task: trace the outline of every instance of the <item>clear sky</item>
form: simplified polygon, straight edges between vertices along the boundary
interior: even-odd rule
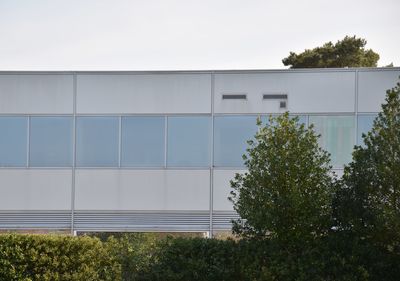
[[[393,62],[395,66],[400,66],[400,0],[213,0],[30,0],[0,0],[0,70],[160,70],[183,69],[257,69],[286,68],[281,61],[291,51],[300,52],[307,48],[319,46],[328,41],[335,42],[347,35],[356,35],[368,40],[367,46],[380,54],[379,67]]]

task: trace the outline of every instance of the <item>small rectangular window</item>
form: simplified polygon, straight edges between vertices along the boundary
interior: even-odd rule
[[[246,100],[247,96],[246,94],[223,94],[222,97],[223,100]]]
[[[286,94],[263,94],[263,99],[266,100],[286,100],[288,99],[288,95]]]

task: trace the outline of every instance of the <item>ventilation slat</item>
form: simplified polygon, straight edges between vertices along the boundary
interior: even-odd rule
[[[222,97],[223,100],[246,100],[247,96],[246,94],[223,94]]]

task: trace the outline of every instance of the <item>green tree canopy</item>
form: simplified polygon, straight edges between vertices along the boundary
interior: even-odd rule
[[[353,160],[345,169],[342,180],[343,184],[337,195],[336,210],[340,225],[343,229],[354,231],[365,238],[377,239],[383,243],[396,243],[400,247],[400,82],[396,87],[387,91],[386,103],[382,105],[382,110],[374,122],[373,128],[367,135],[363,135],[364,146],[357,146],[353,154]]]
[[[291,51],[289,56],[283,59],[282,61],[285,66],[290,66],[290,68],[332,68],[355,67],[376,67],[380,56],[371,49],[364,49],[367,42],[365,39],[347,36],[344,39],[339,41],[335,44],[328,42],[321,47],[317,47],[312,49],[306,49],[304,52],[297,54]]]
[[[400,275],[400,82],[396,87],[387,91],[386,102],[375,121],[372,129],[367,135],[363,135],[364,145],[356,147],[353,153],[353,161],[346,167],[334,200],[333,208],[337,226],[339,241],[346,240],[344,254],[349,255],[348,260],[353,260],[354,253],[361,265],[368,270],[371,280],[397,280]]]
[[[246,238],[276,238],[281,241],[292,241],[298,239],[306,239],[324,235],[329,228],[329,218],[331,214],[332,182],[331,166],[329,164],[329,155],[318,146],[318,137],[311,128],[299,123],[297,118],[290,118],[288,112],[275,118],[271,117],[267,126],[262,126],[259,121],[259,128],[254,141],[249,141],[248,156],[244,156],[245,162],[248,172],[241,174],[236,174],[235,179],[231,181],[232,190],[230,199],[241,218],[233,223],[233,233]]]

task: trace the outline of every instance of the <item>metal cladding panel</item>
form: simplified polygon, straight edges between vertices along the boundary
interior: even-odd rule
[[[11,74],[13,75],[0,74],[0,113],[5,114],[73,114],[73,75],[54,74],[50,75],[34,74]]]
[[[215,74],[215,86],[214,105],[215,113],[277,113],[284,112],[288,110],[294,113],[350,112],[354,112],[355,106],[355,71],[334,71],[330,72],[325,71],[321,72],[297,72],[275,73],[233,74]],[[263,95],[287,95],[287,107],[280,109],[280,99],[263,99]],[[222,100],[222,94],[245,94],[247,99]]]
[[[381,105],[385,100],[386,91],[390,89],[395,87],[397,82],[399,82],[400,73],[400,69],[388,70],[379,70],[359,71],[358,76],[358,112],[377,112],[381,111]]]
[[[66,210],[71,209],[71,188],[72,174],[71,170],[51,169],[41,170],[43,169],[0,169],[0,210]]]
[[[213,181],[214,179],[213,192],[213,211],[233,211],[233,205],[228,199],[231,190],[230,182],[234,177],[236,173],[244,173],[246,170],[214,170],[214,174]]]
[[[169,211],[175,210],[179,211],[186,210],[197,211],[209,209],[209,194],[210,174],[209,170],[123,170],[77,169],[76,174],[76,210],[146,210]]]
[[[111,114],[118,113],[122,114],[137,113],[159,114],[166,113],[211,113],[211,74],[174,74],[140,75],[124,74],[112,75],[102,74],[98,75],[92,74],[83,74],[77,76],[77,113]]]

